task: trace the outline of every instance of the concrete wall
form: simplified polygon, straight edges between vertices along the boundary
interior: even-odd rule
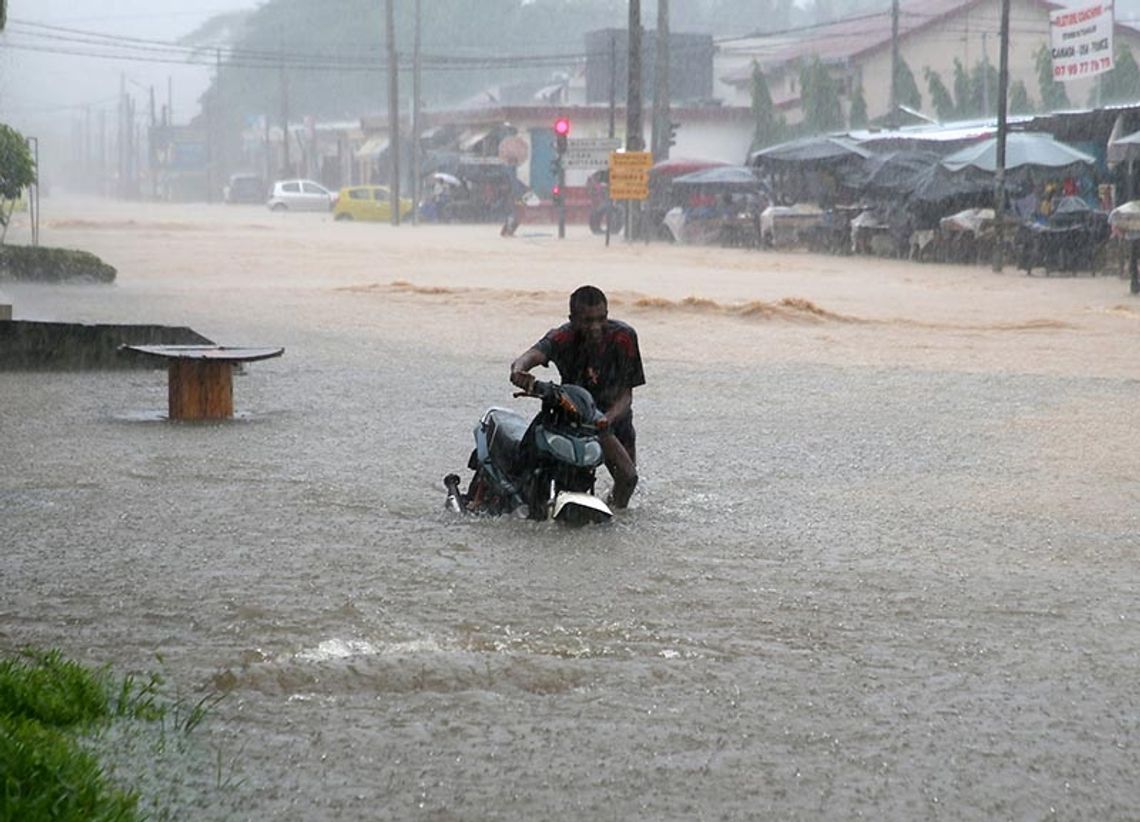
[[[151,325],[88,325],[45,322],[0,320],[0,370],[65,370],[161,368],[166,364],[158,358],[119,352],[120,345],[213,345],[212,341],[188,328]]]

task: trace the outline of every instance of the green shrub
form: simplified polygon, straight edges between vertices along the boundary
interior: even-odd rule
[[[59,651],[27,650],[0,662],[0,822],[37,822],[41,820],[130,822],[153,814],[165,819],[171,811],[164,804],[165,793],[161,781],[142,812],[140,793],[117,786],[92,750],[101,750],[109,737],[125,747],[135,747],[135,740],[150,741],[159,754],[171,747],[181,751],[179,742],[198,726],[220,698],[215,691],[195,701],[169,698],[163,690],[163,678],[155,673],[139,679],[129,674],[116,684],[108,668],[92,669],[63,658]],[[125,772],[114,770],[115,777],[124,776],[128,785],[139,786],[145,766],[138,772],[129,766]]]
[[[34,822],[50,820],[61,822],[96,820],[135,820],[138,796],[107,784],[101,768],[93,755],[83,751],[74,738],[55,728],[46,726],[35,720],[21,717],[0,717],[0,822]]]
[[[7,279],[19,281],[42,282],[62,282],[70,280],[87,280],[104,283],[114,282],[117,270],[92,253],[80,250],[13,245],[0,245],[0,280]]]
[[[43,652],[25,651],[23,657],[0,661],[0,716],[23,717],[57,728],[89,723],[108,717],[107,675],[105,671],[93,672],[75,662],[63,659],[58,651]]]

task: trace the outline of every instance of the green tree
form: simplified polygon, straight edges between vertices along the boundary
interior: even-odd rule
[[[1140,70],[1129,46],[1122,43],[1117,48],[1113,70],[1100,76],[1100,103],[1135,102],[1140,95]],[[1094,88],[1090,105],[1096,105],[1096,89]]]
[[[849,114],[849,127],[852,129],[861,129],[866,127],[869,121],[866,101],[862,84],[856,87],[851,97],[851,102]]]
[[[899,104],[904,105],[915,110],[921,109],[922,103],[922,97],[913,74],[906,61],[900,58],[898,63],[896,85]]]
[[[1034,53],[1040,95],[1043,109],[1047,112],[1067,108],[1071,106],[1064,84],[1053,81],[1053,69],[1051,53],[1049,47],[1044,44]]]
[[[786,133],[786,125],[782,116],[778,115],[775,109],[767,82],[757,62],[752,63],[751,90],[751,109],[754,121],[754,132],[751,150],[755,151],[780,142]]]
[[[961,61],[955,57],[954,62],[954,69],[953,88],[956,113],[959,118],[971,116],[969,109],[970,91],[970,81],[969,74]]]
[[[968,111],[970,116],[981,116],[988,117],[996,113],[999,81],[999,77],[997,69],[987,61],[980,60],[974,64],[970,73],[970,85]]]
[[[938,73],[926,66],[924,73],[931,101],[939,120],[943,122],[953,119],[957,113],[954,99]]]
[[[804,114],[804,127],[807,133],[822,133],[843,129],[844,122],[838,86],[827,68],[816,55],[811,62],[801,68],[800,76],[801,96]]]
[[[1009,111],[1015,114],[1029,114],[1034,113],[1034,107],[1029,95],[1028,90],[1023,80],[1018,79],[1011,84],[1009,91],[1009,99],[1008,103]]]
[[[36,182],[35,165],[26,140],[19,132],[5,124],[0,124],[0,244],[6,235],[8,224],[16,203],[24,189]]]

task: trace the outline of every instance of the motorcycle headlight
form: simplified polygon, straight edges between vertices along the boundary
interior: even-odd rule
[[[557,434],[553,434],[546,432],[546,443],[551,452],[562,461],[572,463],[576,463],[576,457],[573,444],[567,437]]]
[[[583,460],[586,465],[593,466],[600,464],[603,460],[603,452],[600,443],[594,440],[585,443],[583,450]]]

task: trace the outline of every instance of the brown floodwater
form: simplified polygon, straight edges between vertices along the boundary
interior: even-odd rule
[[[190,746],[165,759],[114,743],[104,753],[147,791],[147,802],[185,819],[1135,819],[1140,802],[1140,599],[1140,453],[1134,419],[1140,403],[1140,306],[1120,277],[1026,277],[1023,272],[863,258],[603,242],[575,225],[561,242],[549,226],[523,226],[508,240],[493,226],[338,225],[326,215],[269,213],[260,207],[126,204],[58,197],[43,200],[42,243],[91,250],[119,269],[115,285],[3,286],[18,319],[185,325],[224,345],[285,346],[284,357],[251,364],[233,382],[237,418],[225,423],[169,424],[163,371],[0,373],[0,650],[45,645],[119,673],[160,670],[180,696],[225,693]],[[514,520],[456,520],[443,511],[443,474],[464,471],[476,420],[488,405],[531,408],[510,396],[508,362],[564,317],[569,291],[589,281],[611,295],[610,313],[638,328],[648,384],[635,392],[642,480],[631,508],[609,525],[575,530]]]

